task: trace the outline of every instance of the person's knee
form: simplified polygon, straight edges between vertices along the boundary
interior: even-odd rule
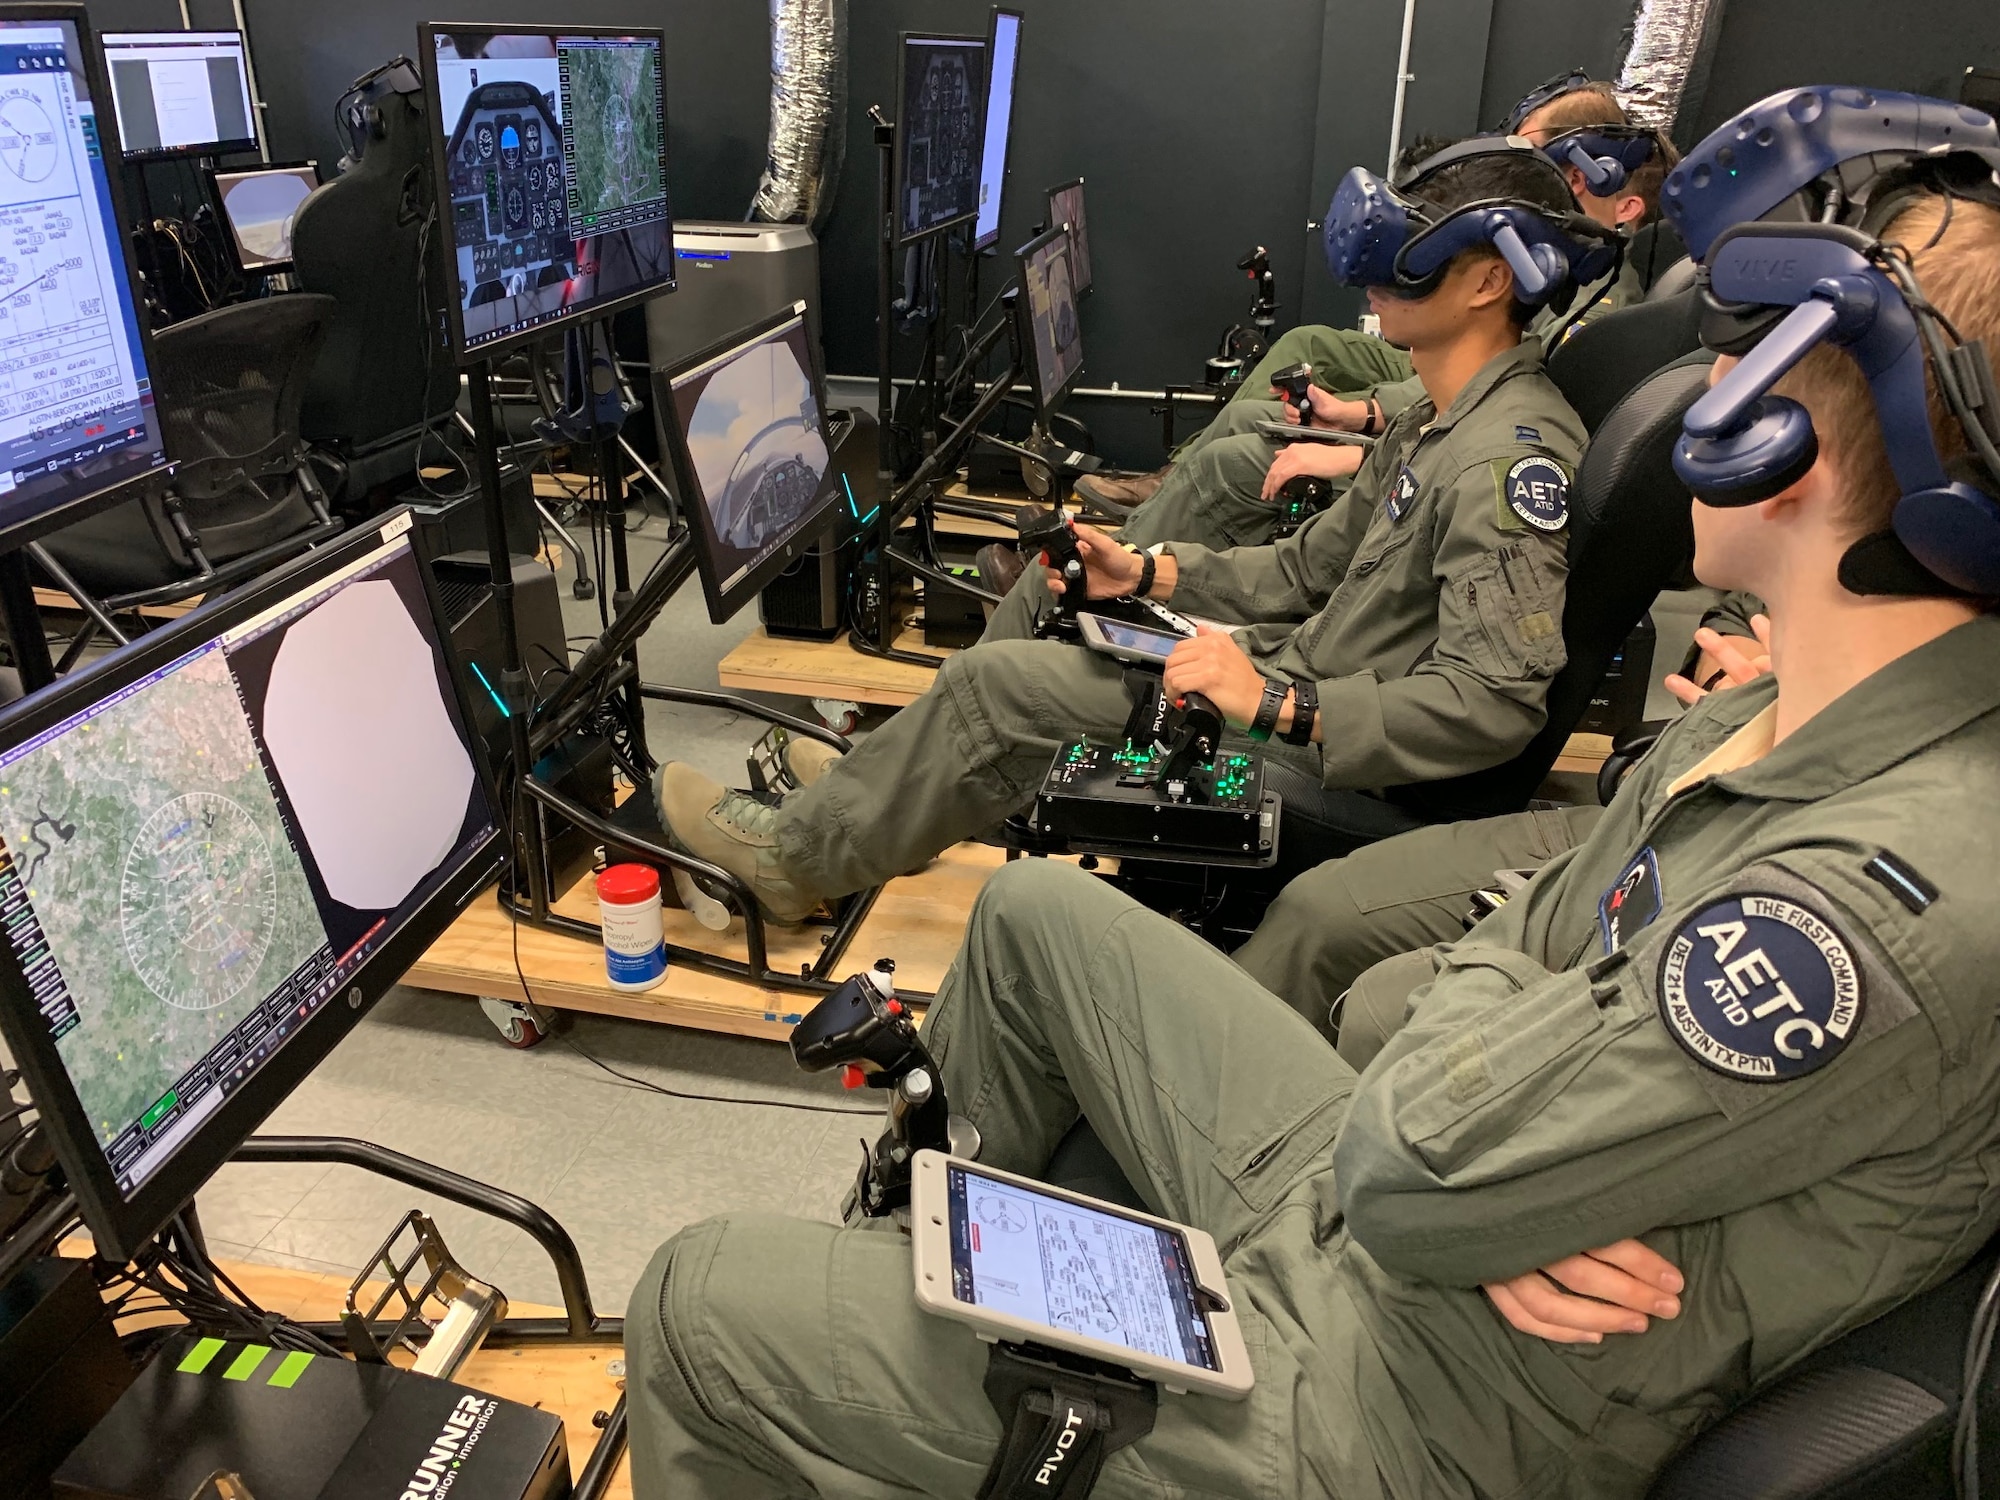
[[[1348,980],[1365,965],[1372,930],[1339,861],[1330,861],[1291,879],[1267,909],[1253,936],[1234,956],[1246,973],[1290,1004],[1332,1040],[1332,1002]]]
[[[1429,949],[1394,956],[1371,966],[1350,985],[1339,1007],[1337,1048],[1342,1058],[1357,1070],[1365,1070],[1407,1020],[1410,997],[1435,977],[1435,966]]]

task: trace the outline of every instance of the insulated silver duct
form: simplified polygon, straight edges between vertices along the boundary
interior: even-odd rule
[[[1672,134],[1691,83],[1698,97],[1724,0],[1640,0],[1633,21],[1633,36],[1617,81],[1616,91],[1634,123]]]
[[[771,96],[768,158],[748,216],[754,221],[808,224],[818,233],[831,213],[844,153],[847,94],[847,0],[771,0]]]

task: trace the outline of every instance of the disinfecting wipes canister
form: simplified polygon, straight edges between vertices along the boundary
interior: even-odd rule
[[[629,863],[610,866],[596,876],[608,982],[615,988],[637,991],[653,988],[663,980],[667,965],[664,943],[660,876],[652,867]]]

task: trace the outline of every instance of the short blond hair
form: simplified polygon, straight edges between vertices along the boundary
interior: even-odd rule
[[[1925,196],[1900,213],[1883,234],[1883,240],[1906,248],[1923,295],[1967,342],[1984,341],[1989,353],[2000,344],[2000,209],[1961,198]],[[1892,469],[1870,386],[1852,357],[1845,350],[1823,345],[1810,353],[1774,387],[1775,392],[1803,403],[1811,416],[1821,452],[1839,471],[1842,489],[1841,520],[1855,539],[1888,530],[1901,489]],[[1967,439],[1943,399],[1927,361],[1927,394],[1931,424],[1940,455],[1947,463],[1967,453]]]
[[[1529,118],[1537,120],[1535,128],[1549,131],[1552,136],[1585,127],[1599,125],[1625,125],[1630,123],[1609,82],[1592,81],[1558,96],[1531,112]]]

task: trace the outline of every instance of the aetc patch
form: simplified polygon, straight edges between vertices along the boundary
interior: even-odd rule
[[[1510,509],[1531,527],[1548,532],[1560,530],[1567,521],[1567,478],[1560,466],[1551,459],[1535,456],[1518,460],[1508,469],[1504,484],[1505,498]]]
[[[1659,977],[1659,1006],[1669,1031],[1702,1065],[1727,1076],[1757,1082],[1783,1081],[1808,1075],[1833,1061],[1848,1045],[1863,1017],[1865,997],[1860,967],[1846,940],[1827,920],[1806,906],[1772,895],[1748,894],[1715,903],[1685,921],[1665,947]]]
[[[1392,522],[1399,522],[1415,502],[1420,488],[1419,482],[1408,465],[1403,465],[1392,486],[1385,502],[1385,508]]]

